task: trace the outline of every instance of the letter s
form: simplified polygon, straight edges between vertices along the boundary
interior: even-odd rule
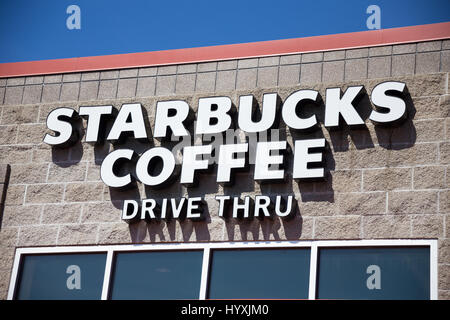
[[[74,127],[75,122],[79,120],[77,112],[71,108],[64,107],[62,108],[58,108],[51,111],[46,120],[47,128],[54,131],[55,135],[53,136],[47,133],[44,137],[44,142],[52,146],[62,147],[67,147],[71,145],[77,141],[79,137],[79,132]]]

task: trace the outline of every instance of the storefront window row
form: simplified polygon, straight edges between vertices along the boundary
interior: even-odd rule
[[[40,248],[17,248],[8,299],[317,299],[437,299],[437,240],[356,240],[354,241],[271,242],[131,245]]]

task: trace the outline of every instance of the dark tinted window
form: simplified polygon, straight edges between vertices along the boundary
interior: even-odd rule
[[[22,262],[16,298],[19,299],[100,299],[101,297],[106,258],[106,254],[60,254],[38,255],[25,255]]]
[[[247,250],[219,250],[213,251],[211,265],[209,289],[209,298],[308,298],[310,254],[310,249],[293,249]]]
[[[198,299],[199,295],[202,265],[203,251],[170,251],[159,252],[155,251],[153,252],[144,252],[116,253],[115,262],[114,273],[111,284],[111,299]]]
[[[430,260],[428,247],[409,247],[381,248],[325,248],[319,249],[319,262],[317,286],[318,290],[317,298],[333,299],[430,299]]]

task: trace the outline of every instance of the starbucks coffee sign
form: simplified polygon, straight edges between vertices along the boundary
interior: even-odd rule
[[[47,118],[47,128],[54,132],[45,135],[44,142],[54,147],[67,147],[77,142],[82,135],[81,126],[77,125],[81,117],[86,119],[85,142],[99,144],[106,141],[116,145],[115,149],[106,156],[101,165],[101,179],[108,186],[114,188],[127,188],[137,180],[151,188],[162,188],[174,183],[180,183],[188,187],[199,185],[196,173],[216,167],[216,183],[232,186],[235,171],[249,170],[252,163],[254,180],[263,183],[283,182],[287,173],[283,165],[289,156],[292,160],[292,178],[300,181],[304,180],[325,179],[324,151],[326,146],[325,138],[295,140],[291,150],[286,140],[277,139],[275,134],[271,134],[271,139],[260,139],[278,127],[280,115],[286,127],[301,132],[315,130],[319,124],[316,114],[302,116],[301,109],[306,105],[325,106],[324,126],[329,129],[338,129],[344,123],[352,127],[365,125],[358,111],[358,103],[365,93],[364,86],[349,86],[343,93],[340,88],[327,88],[323,100],[318,91],[305,89],[292,92],[282,103],[277,93],[265,93],[262,98],[262,109],[258,107],[254,95],[243,95],[238,98],[237,112],[229,96],[199,97],[197,106],[191,106],[183,100],[157,101],[155,108],[154,127],[151,131],[147,124],[145,111],[140,103],[124,104],[118,111],[112,106],[81,106],[78,112],[68,107],[57,108],[50,112]],[[122,218],[127,221],[176,218],[202,219],[203,200],[199,198],[162,199],[161,201],[146,198],[139,203],[133,200],[124,201]],[[389,81],[376,85],[369,96],[374,107],[368,118],[376,125],[395,125],[407,117],[405,97],[406,86],[403,82]],[[292,211],[295,203],[292,196],[284,198],[280,196],[270,197],[262,195],[253,199],[224,196],[215,197],[219,204],[218,216],[224,216],[228,203],[233,206],[232,217],[269,217],[273,214],[287,218]],[[140,154],[122,143],[131,139],[152,142],[153,138],[163,141],[183,139],[182,147],[169,149],[162,146],[154,146]],[[223,138],[231,131],[232,139],[223,143]],[[243,135],[247,138],[236,143],[234,137]],[[191,132],[200,139],[192,144]],[[196,107],[196,115],[190,107]]]

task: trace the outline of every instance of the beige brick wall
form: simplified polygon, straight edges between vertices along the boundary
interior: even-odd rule
[[[5,190],[6,165],[10,165],[10,177],[5,199],[0,234],[0,298],[6,298],[15,247],[23,246],[167,242],[326,239],[362,239],[431,238],[439,240],[439,298],[450,299],[450,220],[449,179],[450,147],[449,40],[422,43],[296,55],[124,70],[15,78],[0,81],[0,191]],[[298,88],[315,88],[324,96],[326,87],[364,84],[369,93],[376,84],[387,80],[397,80],[406,82],[412,101],[407,121],[397,128],[379,128],[367,121],[363,129],[330,132],[324,128],[307,136],[326,137],[330,147],[327,156],[328,181],[324,182],[297,182],[290,180],[284,184],[259,185],[253,181],[252,173],[239,173],[239,185],[229,188],[216,185],[215,174],[203,174],[199,187],[187,189],[176,183],[167,189],[154,191],[140,184],[134,189],[123,192],[108,188],[100,181],[99,166],[110,150],[109,144],[96,147],[80,142],[68,149],[53,149],[42,143],[47,113],[59,106],[101,105],[110,104],[118,107],[127,102],[141,102],[148,111],[149,121],[153,127],[155,101],[165,99],[185,99],[195,108],[199,97],[222,94],[230,96],[236,104],[239,95],[253,93],[259,100],[263,92],[278,92],[282,100]],[[120,220],[121,206],[124,199],[199,196],[205,196],[208,206],[208,216],[205,222],[180,221],[127,224]],[[224,193],[233,195],[278,194],[294,194],[298,202],[299,213],[290,222],[279,219],[243,221],[235,220],[226,221],[219,218],[215,195]],[[287,130],[285,136],[292,147],[292,139],[306,136]],[[145,150],[149,146],[136,144],[138,150]]]

